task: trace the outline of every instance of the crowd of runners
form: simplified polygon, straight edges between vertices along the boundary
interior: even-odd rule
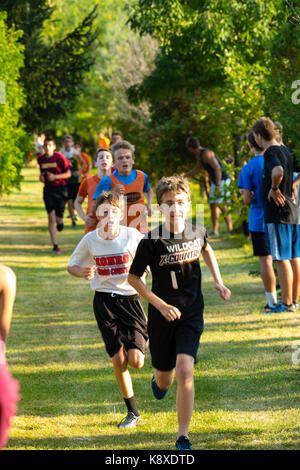
[[[76,226],[78,216],[85,222],[85,233],[74,250],[67,268],[71,275],[88,280],[95,293],[93,304],[95,317],[108,354],[112,361],[115,377],[128,412],[118,426],[123,429],[136,427],[141,421],[128,367],[142,369],[148,345],[154,370],[151,385],[153,395],[158,400],[163,399],[171,386],[176,372],[177,392],[178,435],[175,445],[178,450],[192,449],[188,434],[194,401],[194,365],[201,335],[204,327],[203,315],[204,303],[201,288],[200,254],[211,272],[215,288],[223,300],[229,301],[231,291],[224,285],[214,252],[208,240],[219,235],[219,212],[223,214],[228,232],[232,232],[232,222],[223,199],[231,181],[222,161],[213,151],[202,146],[196,137],[187,137],[185,149],[195,155],[195,167],[184,175],[173,175],[162,177],[155,187],[157,205],[163,220],[152,230],[147,229],[153,210],[153,193],[148,176],[140,169],[135,168],[135,147],[116,131],[109,140],[103,133],[99,133],[99,147],[96,152],[94,162],[82,150],[82,146],[69,135],[64,136],[61,150],[57,152],[55,140],[47,135],[37,145],[40,180],[44,185],[44,199],[53,254],[61,254],[56,234],[64,229],[64,210],[67,203],[71,225]],[[259,258],[267,305],[261,310],[265,314],[297,312],[300,284],[300,238],[298,220],[297,187],[300,177],[295,173],[296,165],[295,155],[282,143],[282,127],[269,118],[263,117],[254,123],[247,135],[249,151],[253,156],[242,168],[238,182],[245,204],[250,206],[248,225],[253,246],[253,254]],[[210,181],[209,201],[212,227],[208,234],[203,224],[187,220],[192,201],[188,179],[204,169]],[[3,316],[0,315],[0,333],[3,341],[7,339],[8,329],[3,327]],[[143,309],[141,298],[149,304],[147,317]],[[281,299],[277,299],[276,272],[281,292]],[[146,283],[150,272],[152,276],[152,288]],[[92,166],[97,167],[97,174],[90,174]],[[87,211],[83,206],[87,198]]]

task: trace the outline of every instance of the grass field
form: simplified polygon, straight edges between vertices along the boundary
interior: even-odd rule
[[[11,431],[8,449],[173,449],[177,431],[176,403],[176,382],[163,402],[156,402],[150,388],[152,369],[149,353],[142,370],[132,372],[135,393],[143,423],[135,430],[120,431],[115,423],[125,416],[125,406],[114,379],[111,364],[107,355],[92,312],[92,293],[87,282],[70,276],[66,270],[70,255],[83,233],[83,223],[72,229],[69,219],[65,218],[65,229],[59,236],[62,253],[59,257],[52,256],[47,224],[47,218],[42,199],[42,184],[38,182],[37,168],[26,168],[23,173],[25,177],[21,191],[0,199],[0,262],[13,268],[17,276],[17,295],[12,326],[7,347],[7,359],[13,376],[19,380],[21,388],[21,398]],[[297,449],[300,443],[299,422],[299,407],[300,365],[293,364],[292,355],[299,336],[300,314],[261,315],[265,300],[260,278],[248,276],[249,269],[258,269],[257,261],[253,259],[250,245],[244,243],[240,234],[224,236],[211,242],[219,261],[225,284],[232,290],[232,300],[225,304],[215,291],[208,270],[203,266],[203,289],[205,300],[205,330],[202,337],[195,372],[196,399],[190,430],[190,437],[194,449]]]

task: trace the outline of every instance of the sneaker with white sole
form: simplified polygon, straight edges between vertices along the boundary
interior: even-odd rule
[[[267,310],[262,313],[265,314],[270,314],[277,313],[288,312],[292,313],[296,312],[296,308],[294,304],[292,304],[289,306],[281,302],[280,301],[277,305],[271,308],[267,311]]]
[[[127,416],[121,420],[122,421],[118,424],[118,428],[125,429],[135,428],[141,421],[141,417],[140,416],[136,416],[133,412],[128,412]]]

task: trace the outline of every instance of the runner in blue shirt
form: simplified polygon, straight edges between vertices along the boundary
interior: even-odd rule
[[[250,205],[248,226],[250,231],[253,248],[253,255],[259,257],[260,263],[261,275],[263,282],[268,303],[265,308],[266,313],[277,304],[276,281],[276,277],[273,268],[272,259],[265,236],[264,227],[264,218],[263,205],[261,196],[261,192],[264,164],[264,150],[258,146],[252,132],[248,132],[247,137],[249,149],[255,155],[242,169],[238,181],[238,185],[242,192],[245,204]]]

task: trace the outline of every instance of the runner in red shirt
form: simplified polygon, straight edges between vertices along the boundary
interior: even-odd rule
[[[45,154],[38,156],[38,163],[40,167],[40,181],[45,184],[43,194],[44,201],[46,210],[48,214],[48,227],[51,240],[53,244],[53,254],[60,254],[61,251],[57,243],[57,236],[56,231],[63,231],[63,215],[67,198],[68,197],[66,188],[67,180],[71,175],[70,166],[67,159],[61,154],[55,151],[56,149],[56,145],[54,139],[50,137],[46,137],[44,144]]]

